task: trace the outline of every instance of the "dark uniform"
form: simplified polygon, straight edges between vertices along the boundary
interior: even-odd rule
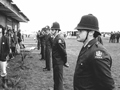
[[[46,64],[46,68],[47,70],[51,70],[51,61],[52,49],[52,39],[50,34],[49,33],[46,37],[46,45],[45,56]]]
[[[43,68],[43,70],[47,70],[50,71],[51,69],[51,60],[52,56],[51,58],[52,52],[52,42],[53,40],[50,33],[50,29],[49,26],[46,26],[45,29],[45,34],[46,32],[45,37],[45,48],[46,46],[45,52],[45,56],[46,64],[45,62],[46,66],[47,67]]]
[[[98,40],[94,39],[90,41],[86,47],[82,48],[78,57],[77,63],[74,75],[74,90],[113,90],[114,86],[114,82],[110,72],[111,70],[112,61],[111,57],[107,51],[106,50],[101,43],[100,43],[96,41]]]
[[[118,32],[117,31],[116,36],[117,43],[119,43],[120,33]]]
[[[53,72],[54,86],[54,90],[63,90],[63,66],[67,61],[67,60],[66,45],[64,39],[60,37],[62,36],[58,35],[57,35],[53,41],[52,52],[53,66]]]
[[[54,22],[51,28],[52,32],[52,36],[53,34],[55,36],[53,40],[52,47],[52,58],[53,62],[52,60],[53,66],[53,74],[54,86],[54,90],[63,90],[63,66],[66,66],[67,60],[66,45],[64,38],[58,33],[60,30],[60,26],[58,22]]]
[[[40,39],[40,29],[37,33],[37,37],[36,35],[37,39],[37,47],[39,51],[41,45],[40,42],[41,44]]]
[[[46,35],[44,33],[44,28],[43,28],[40,35],[41,45],[41,59],[44,59],[45,61],[45,48],[46,50],[45,41],[45,37]]]
[[[99,30],[98,21],[96,17],[91,14],[89,14],[82,17],[80,22],[76,28],[80,32],[78,36],[82,34],[81,30],[85,31],[87,33],[86,35],[86,39],[84,36],[84,40],[81,40],[81,38],[77,37],[82,41],[79,41],[84,43],[84,45],[81,50],[78,57],[76,66],[74,76],[74,90],[114,90],[114,81],[112,77],[111,72],[112,59],[109,53],[108,52],[100,42],[95,38],[98,38],[100,34]],[[94,34],[93,32],[94,30]],[[92,36],[91,34],[92,32]],[[86,42],[88,43],[85,43]]]

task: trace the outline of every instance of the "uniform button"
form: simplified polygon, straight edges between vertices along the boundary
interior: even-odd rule
[[[1,44],[6,44],[4,42]]]
[[[92,45],[88,45],[88,49],[90,46]]]
[[[80,64],[83,65],[83,63]]]

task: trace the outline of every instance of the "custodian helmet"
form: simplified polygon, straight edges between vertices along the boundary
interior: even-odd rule
[[[50,30],[50,27],[47,25],[45,28],[45,30]]]
[[[80,21],[75,29],[82,30],[95,31],[97,33],[99,34],[97,35],[101,35],[99,31],[98,19],[94,16],[91,14],[86,15],[82,16],[81,21]]]
[[[58,22],[54,22],[51,28],[52,29],[58,30],[61,31],[60,26]]]

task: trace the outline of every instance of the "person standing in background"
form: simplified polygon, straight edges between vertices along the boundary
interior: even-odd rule
[[[37,49],[39,50],[41,45],[40,38],[40,29],[37,33],[37,37],[36,35],[37,41]]]
[[[39,60],[45,60],[45,48],[46,50],[45,41],[45,35],[46,37],[45,32],[45,28],[42,28],[40,36],[39,35],[41,42],[41,59]]]
[[[22,40],[21,30],[18,30],[17,35],[18,39],[18,43],[21,48],[22,46],[21,44]]]
[[[50,71],[51,69],[51,62],[52,48],[52,40],[50,32],[50,27],[48,26],[45,27],[46,31],[45,29],[46,37],[46,41],[45,45],[46,45],[45,53],[45,57],[46,63],[45,62],[46,66],[47,67],[43,68],[43,70],[47,71],[45,70]]]
[[[2,83],[2,87],[4,88],[8,88],[7,85],[6,79],[7,73],[6,69],[7,65],[7,61],[9,58],[9,41],[7,37],[3,35],[5,34],[3,26],[0,25],[0,67],[1,71]]]

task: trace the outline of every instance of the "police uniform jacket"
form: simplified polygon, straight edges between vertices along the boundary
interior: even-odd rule
[[[0,61],[6,61],[6,57],[9,53],[9,40],[6,36],[2,36],[0,39]]]
[[[63,64],[67,62],[67,57],[66,48],[66,44],[64,39],[59,35],[58,35],[54,38],[52,46],[52,53],[53,65],[58,65]]]
[[[75,71],[74,76],[74,90],[113,90],[114,88],[114,83],[113,79],[111,75],[111,69],[112,61],[111,57],[107,51],[103,46],[101,43],[100,43],[96,41],[98,40],[94,39],[90,41],[86,46],[82,48],[80,52],[78,57]]]
[[[46,47],[51,48],[52,46],[52,41],[51,34],[47,34],[49,35],[46,35]]]
[[[42,47],[43,46],[45,46],[46,39],[46,35],[41,34],[39,37],[40,37]]]

